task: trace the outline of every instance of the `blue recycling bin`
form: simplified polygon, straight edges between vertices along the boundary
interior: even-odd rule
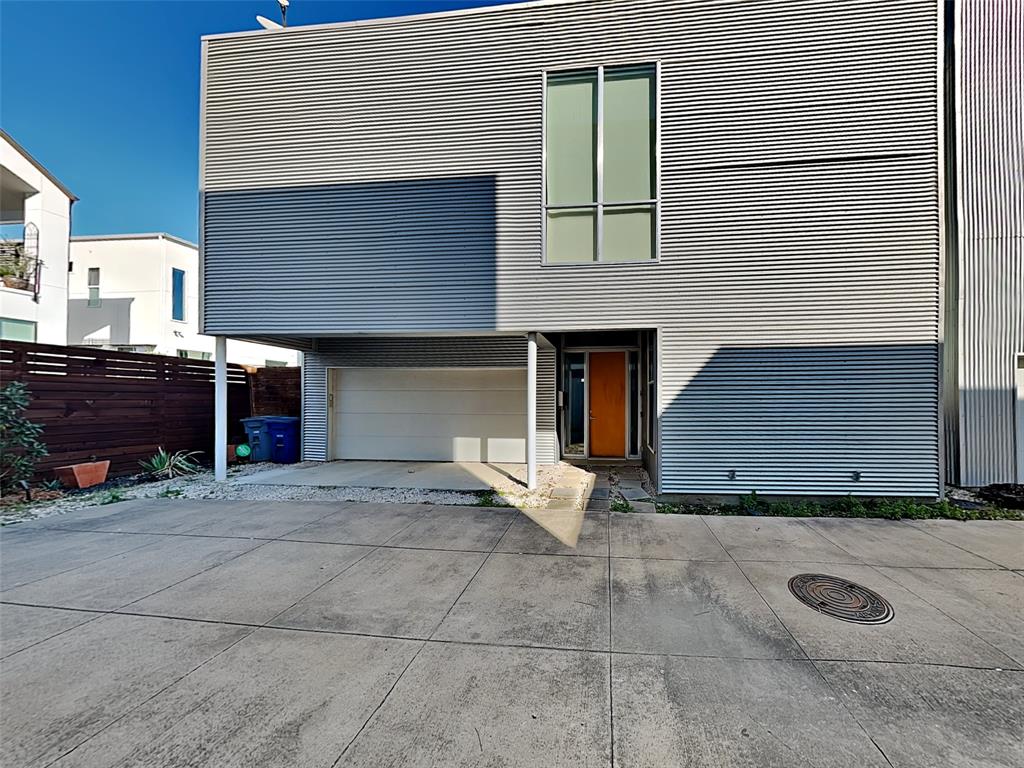
[[[296,463],[299,459],[299,419],[295,417],[266,417],[265,419],[270,445],[270,460],[277,463]]]
[[[240,419],[245,429],[251,450],[250,461],[256,462],[271,461],[271,441],[267,430],[266,417],[251,417]]]

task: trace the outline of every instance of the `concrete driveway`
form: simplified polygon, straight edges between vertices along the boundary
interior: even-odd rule
[[[1024,524],[713,518],[556,512],[526,514],[501,509],[369,504],[147,500],[102,507],[3,529],[0,604],[0,752],[4,766],[626,766],[1021,766],[1024,756]],[[790,576],[818,571],[858,582],[881,593],[895,608],[895,620],[877,627],[852,624],[821,615],[797,602],[786,589]]]
[[[525,478],[526,464],[494,464],[475,462],[348,461],[315,462],[310,466],[293,467],[288,465],[249,476],[237,482],[241,484],[264,485],[292,485],[322,487],[353,487],[482,491],[501,486],[514,478]]]

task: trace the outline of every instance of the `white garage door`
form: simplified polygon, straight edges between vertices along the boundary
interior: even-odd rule
[[[333,446],[335,458],[442,461],[525,462],[526,424],[526,369],[433,369],[345,368],[334,370]]]

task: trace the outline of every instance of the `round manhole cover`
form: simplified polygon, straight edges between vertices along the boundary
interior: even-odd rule
[[[889,602],[872,590],[848,580],[822,574],[800,574],[789,579],[789,589],[796,598],[809,607],[819,612],[844,621],[866,624],[883,624],[893,619],[894,611]]]

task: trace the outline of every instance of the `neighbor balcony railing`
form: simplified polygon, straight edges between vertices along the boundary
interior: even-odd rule
[[[6,240],[0,242],[0,278],[4,287],[25,291],[32,293],[34,300],[38,300],[40,289],[40,280],[42,263],[36,254],[36,250],[30,243]]]

